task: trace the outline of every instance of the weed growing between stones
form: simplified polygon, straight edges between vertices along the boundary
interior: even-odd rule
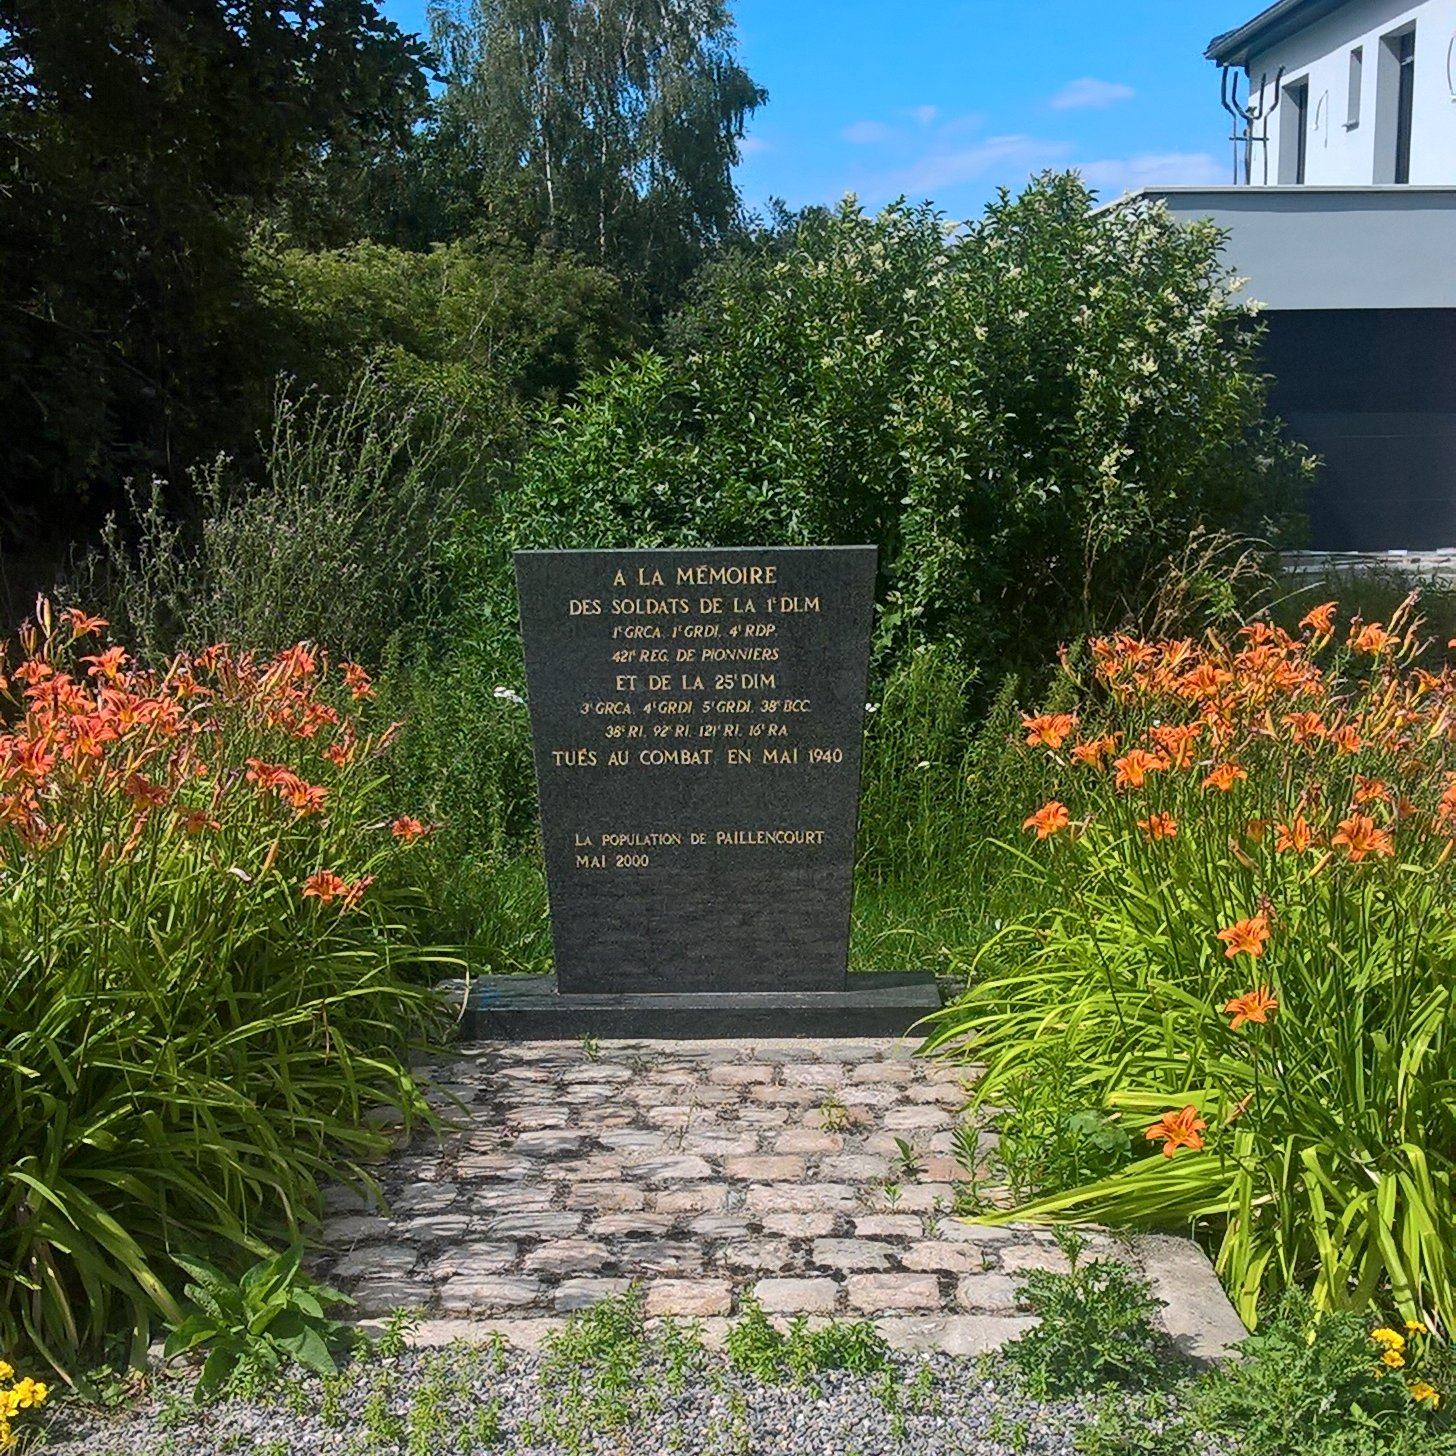
[[[821,1130],[831,1133],[843,1133],[853,1126],[854,1117],[851,1111],[838,1095],[831,1091],[826,1093],[819,1105],[818,1110]]]
[[[1040,1323],[1005,1347],[1002,1365],[1027,1392],[1039,1398],[1066,1396],[1103,1388],[1146,1389],[1155,1386],[1173,1367],[1169,1342],[1153,1323],[1159,1307],[1148,1286],[1123,1262],[1100,1258],[1082,1262],[1086,1242],[1073,1230],[1057,1229],[1057,1241],[1071,1268],[1067,1273],[1038,1269],[1029,1270],[1016,1287],[1019,1300],[1037,1314]]]
[[[588,1450],[595,1431],[621,1431],[642,1412],[651,1394],[640,1377],[647,1350],[642,1293],[635,1287],[619,1298],[605,1300],[571,1319],[562,1331],[547,1341],[540,1377],[542,1389],[548,1398],[544,1408],[543,1433],[569,1452]]]
[[[902,1180],[912,1182],[918,1180],[923,1170],[923,1163],[919,1153],[912,1143],[907,1139],[895,1137],[897,1152],[897,1164]]]

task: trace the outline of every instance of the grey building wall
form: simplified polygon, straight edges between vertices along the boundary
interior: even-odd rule
[[[1112,205],[1161,200],[1181,220],[1208,218],[1227,232],[1226,258],[1263,309],[1265,366],[1274,379],[1271,402],[1290,432],[1324,460],[1309,501],[1310,547],[1326,551],[1432,550],[1456,546],[1456,188],[1448,187],[1151,188]]]
[[[1144,201],[1161,202],[1179,220],[1209,219],[1229,234],[1225,254],[1230,266],[1248,281],[1247,294],[1268,309],[1456,308],[1456,186],[1423,187],[1390,185],[1348,187],[1220,187],[1144,189],[1111,205],[1125,206]]]

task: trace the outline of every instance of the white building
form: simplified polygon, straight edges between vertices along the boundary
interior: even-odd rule
[[[1222,97],[1233,128],[1233,186],[1148,188],[1117,205],[1155,199],[1181,219],[1210,218],[1226,232],[1226,259],[1263,306],[1264,366],[1272,378],[1271,406],[1293,434],[1322,460],[1309,502],[1309,544],[1317,551],[1435,553],[1456,567],[1456,0],[1278,0],[1247,23],[1211,41],[1206,54],[1221,67]]]
[[[1456,0],[1279,0],[1246,24],[1212,40],[1206,55],[1225,69],[1225,97],[1232,100],[1233,70],[1247,78],[1237,99],[1247,116],[1238,126],[1237,158],[1242,180],[1257,185],[1456,185]]]

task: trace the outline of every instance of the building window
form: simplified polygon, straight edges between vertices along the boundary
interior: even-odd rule
[[[1349,81],[1346,128],[1353,129],[1359,126],[1361,110],[1361,98],[1363,79],[1363,47],[1355,47],[1349,53]]]
[[[1309,121],[1309,87],[1307,78],[1284,87],[1282,104],[1285,109],[1279,132],[1280,141],[1278,178],[1280,185],[1303,184],[1306,180]]]
[[[1377,55],[1376,102],[1373,181],[1379,184],[1409,183],[1413,129],[1416,28],[1409,24],[1402,31],[1382,36]]]
[[[1410,179],[1410,169],[1414,90],[1415,33],[1412,29],[1397,38],[1397,59],[1399,67],[1397,106],[1396,150],[1394,172],[1394,181],[1398,184],[1407,184]]]

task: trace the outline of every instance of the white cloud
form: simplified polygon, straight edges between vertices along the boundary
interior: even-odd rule
[[[1085,76],[1071,82],[1049,100],[1049,104],[1054,110],[1101,109],[1131,99],[1135,93],[1132,86]]]
[[[1087,183],[1108,199],[1128,191],[1147,186],[1203,186],[1227,183],[1230,179],[1231,163],[1208,153],[1143,153],[1124,158],[1104,159],[1080,164],[1076,167]]]
[[[880,145],[890,140],[894,135],[892,128],[881,122],[872,120],[859,120],[844,128],[842,135],[845,140],[856,145]]]
[[[738,149],[741,155],[746,156],[761,154],[773,150],[773,145],[765,139],[751,135],[742,137],[738,144]]]
[[[1067,143],[1018,134],[990,137],[970,147],[937,150],[920,158],[888,180],[890,192],[903,192],[915,198],[977,179],[994,169],[1023,176],[1052,164],[1069,150]]]
[[[934,123],[939,113],[937,107],[933,105],[921,105],[912,109],[910,114],[921,126],[928,126]]]

